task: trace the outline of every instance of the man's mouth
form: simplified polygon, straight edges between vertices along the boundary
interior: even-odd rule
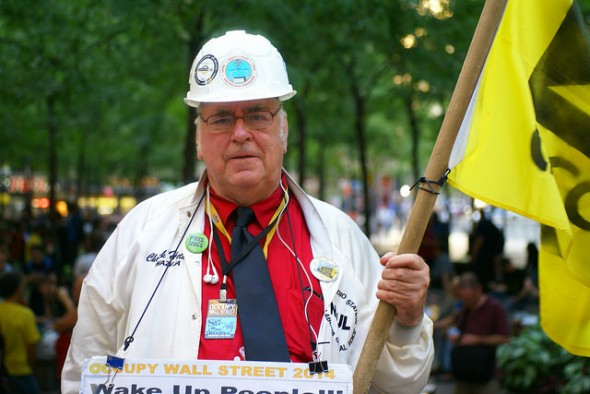
[[[233,155],[228,158],[231,160],[240,159],[244,159],[253,158],[257,157],[257,156],[250,154],[236,154],[238,155]]]

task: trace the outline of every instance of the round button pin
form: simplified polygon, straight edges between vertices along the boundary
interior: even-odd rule
[[[318,257],[313,259],[310,263],[310,268],[312,273],[318,280],[326,282],[331,282],[336,280],[339,273],[339,269],[337,265],[332,261],[327,258],[323,257]]]
[[[185,241],[185,245],[187,250],[193,253],[202,253],[207,248],[208,244],[208,240],[204,234],[200,233],[194,233],[188,235]]]

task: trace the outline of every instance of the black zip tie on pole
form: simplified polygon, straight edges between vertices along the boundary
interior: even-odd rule
[[[445,184],[448,178],[448,174],[449,174],[451,170],[447,168],[447,169],[443,175],[439,180],[429,180],[424,177],[419,178],[417,182],[409,189],[412,190],[419,184],[419,189],[436,195],[440,195],[440,192],[435,190],[433,183],[441,187]],[[423,186],[426,185],[427,187]]]

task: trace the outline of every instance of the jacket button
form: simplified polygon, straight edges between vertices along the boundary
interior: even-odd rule
[[[197,314],[193,314],[192,317],[193,320],[196,320],[198,318]]]
[[[189,217],[190,218],[191,217],[191,213],[192,212],[188,211],[186,213],[188,218]]]

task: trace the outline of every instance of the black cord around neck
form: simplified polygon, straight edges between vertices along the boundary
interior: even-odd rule
[[[170,258],[163,273],[162,274],[143,311],[131,334],[124,341],[124,346],[123,350],[126,351],[130,345],[134,340],[134,336],[148,309],[167,272],[172,265],[172,261],[177,255],[181,244],[188,231],[197,212],[205,196],[205,193],[203,193],[180,239],[173,253],[171,253]]]

